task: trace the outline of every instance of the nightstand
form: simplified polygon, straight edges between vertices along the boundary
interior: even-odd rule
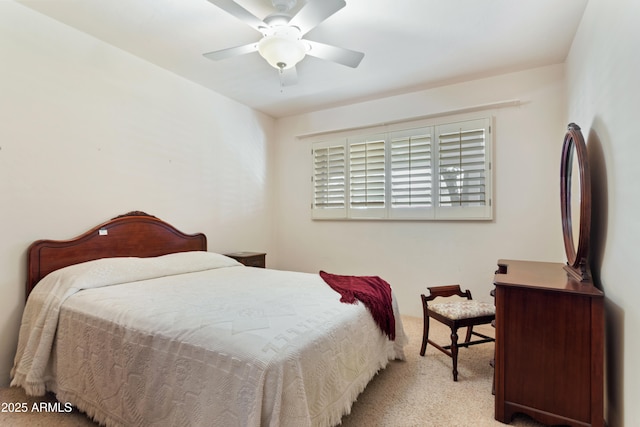
[[[266,259],[266,253],[256,252],[235,252],[233,253],[228,253],[224,255],[234,259],[246,266],[265,268],[266,264],[265,257]]]

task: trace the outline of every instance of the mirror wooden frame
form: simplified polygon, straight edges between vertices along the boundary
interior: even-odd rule
[[[590,270],[588,264],[589,242],[590,237],[592,200],[591,195],[591,184],[586,145],[580,127],[574,123],[569,123],[562,147],[561,172],[561,204],[562,224],[565,250],[567,257],[566,271],[579,281],[590,281]],[[572,200],[576,197],[580,197],[579,222],[579,229],[577,245],[574,239],[574,224],[572,220]],[[580,179],[580,194],[572,194],[572,179]],[[579,177],[572,177],[574,155],[577,161]]]

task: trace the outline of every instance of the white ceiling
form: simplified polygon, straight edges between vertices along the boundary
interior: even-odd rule
[[[190,80],[274,117],[280,117],[368,99],[534,67],[564,62],[588,0],[346,0],[348,5],[306,34],[305,38],[362,52],[366,54],[358,68],[354,69],[308,56],[298,65],[298,85],[281,88],[278,71],[267,64],[257,52],[216,62],[203,57],[203,53],[258,41],[261,35],[254,29],[205,0],[16,0],[24,5]],[[240,5],[262,19],[274,11],[270,0],[236,0]],[[299,0],[298,8],[306,0]]]

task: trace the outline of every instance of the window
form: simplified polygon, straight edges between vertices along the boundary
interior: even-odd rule
[[[397,130],[369,135],[339,138],[314,143],[312,151],[313,163],[313,191],[312,218],[319,219],[492,219],[491,180],[491,154],[492,144],[490,118]]]
[[[349,149],[349,194],[348,196],[350,217],[355,218],[377,218],[384,214],[386,200],[385,193],[385,135],[373,135],[371,136],[347,139],[347,145]]]
[[[313,182],[314,184],[314,209],[320,214],[324,212],[327,217],[343,217],[346,213],[346,204],[345,199],[346,191],[345,187],[346,179],[346,158],[344,145],[334,145],[330,144],[321,144],[314,148]]]
[[[427,218],[433,210],[432,181],[432,128],[421,128],[390,133],[390,180],[392,217],[397,218],[417,216],[420,212]]]

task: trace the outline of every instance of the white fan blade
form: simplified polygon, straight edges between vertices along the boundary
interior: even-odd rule
[[[215,61],[237,56],[238,56],[250,53],[257,51],[257,43],[253,43],[251,44],[234,47],[206,53],[202,54],[207,58]]]
[[[346,6],[346,2],[343,0],[309,0],[289,22],[289,25],[299,27],[302,36],[342,8]]]
[[[338,63],[349,67],[356,68],[360,63],[364,56],[364,53],[321,43],[305,39],[304,41],[309,44],[311,48],[307,53],[308,55]]]
[[[207,0],[211,3],[230,14],[247,24],[261,33],[263,28],[268,27],[265,23],[250,12],[244,8],[234,1],[230,0]]]
[[[291,86],[297,84],[298,80],[296,67],[295,66],[288,69],[280,70],[280,78],[281,86]]]

